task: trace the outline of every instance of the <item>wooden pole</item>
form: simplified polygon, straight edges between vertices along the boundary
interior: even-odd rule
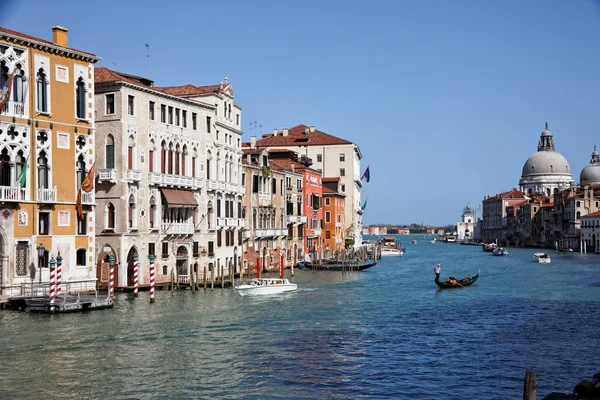
[[[199,288],[199,267],[196,263],[195,269],[196,267],[196,276],[195,280],[196,290],[200,289]]]
[[[233,263],[230,263],[229,268],[229,273],[231,285],[234,286],[234,274],[233,269],[232,267]]]
[[[190,272],[190,286],[193,293],[195,293],[196,286],[194,273],[192,268],[192,270]]]
[[[205,264],[204,269],[203,280],[204,290],[208,289],[207,288],[207,267]]]
[[[536,376],[534,370],[527,370],[524,381],[523,400],[536,400],[537,394],[537,390],[538,386]]]
[[[215,276],[215,268],[217,268],[214,264],[211,271],[211,290],[214,290]]]
[[[221,288],[224,288],[224,265],[223,266],[222,264],[220,273],[221,281]]]
[[[261,259],[259,255],[257,258],[256,272],[257,270],[257,279],[260,279],[261,275]]]

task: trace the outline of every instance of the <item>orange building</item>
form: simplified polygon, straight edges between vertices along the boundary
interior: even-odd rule
[[[324,204],[323,211],[323,247],[325,252],[330,251],[339,251],[344,249],[345,244],[344,240],[345,224],[345,210],[344,206],[346,197],[341,190],[341,179],[338,177],[334,178],[322,178],[322,189]]]
[[[77,281],[81,283],[69,287],[69,291],[95,287],[94,246],[94,190],[82,194],[83,218],[79,219],[76,210],[77,192],[94,162],[94,64],[100,59],[93,54],[68,47],[68,30],[55,25],[52,29],[52,42],[0,27],[0,294],[17,294],[21,283],[49,281],[49,261],[60,253],[62,259],[62,282]]]

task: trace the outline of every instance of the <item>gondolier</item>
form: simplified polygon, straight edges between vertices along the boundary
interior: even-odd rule
[[[441,271],[441,266],[442,265],[438,264],[437,265],[434,270],[434,271],[436,275],[440,275]]]

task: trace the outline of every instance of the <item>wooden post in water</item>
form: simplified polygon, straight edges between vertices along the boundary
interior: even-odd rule
[[[214,264],[211,270],[211,290],[214,290],[215,276],[215,270],[216,266]]]
[[[260,279],[261,275],[261,259],[259,255],[257,258],[256,272],[257,270],[257,279]]]
[[[192,293],[195,293],[195,288],[196,290],[195,283],[195,278],[194,274],[193,269],[190,272],[190,287],[192,291]],[[191,267],[193,268],[193,266]]]
[[[175,290],[174,289],[174,271],[172,268],[171,273],[171,291]]]
[[[537,390],[538,386],[536,376],[534,370],[527,370],[524,381],[523,400],[536,400],[537,394]]]
[[[204,290],[208,289],[207,288],[207,267],[205,264],[204,268],[204,272],[203,279]]]
[[[198,290],[200,285],[199,284],[199,267],[196,263],[195,269],[196,267],[196,276],[195,280],[196,286],[196,290]]]
[[[224,288],[224,267],[222,264],[220,273],[221,281],[221,288]]]
[[[232,266],[233,266],[233,263],[230,263],[229,268],[229,273],[231,285],[234,286],[234,274]]]

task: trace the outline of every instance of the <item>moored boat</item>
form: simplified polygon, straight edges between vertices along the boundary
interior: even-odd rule
[[[503,247],[499,247],[494,250],[493,250],[492,254],[495,256],[508,256],[509,254],[507,250]]]
[[[437,286],[443,289],[452,288],[463,288],[472,284],[478,280],[479,276],[479,271],[475,276],[471,277],[471,276],[458,280],[454,277],[448,277],[445,282],[440,281],[440,273],[436,274],[434,282],[438,285]]]
[[[381,257],[388,256],[401,256],[404,254],[404,250],[399,243],[397,243],[395,238],[391,237],[385,237],[382,242],[382,246],[380,252]]]
[[[551,261],[550,257],[545,253],[535,253],[534,256],[535,261],[539,263],[550,263]]]
[[[247,280],[242,284],[234,287],[241,296],[252,295],[263,295],[283,293],[297,290],[297,284],[290,283],[288,279],[274,278],[256,278]]]
[[[491,243],[489,244],[483,243],[482,246],[483,251],[486,252],[492,252],[497,248],[497,244],[495,243]]]

